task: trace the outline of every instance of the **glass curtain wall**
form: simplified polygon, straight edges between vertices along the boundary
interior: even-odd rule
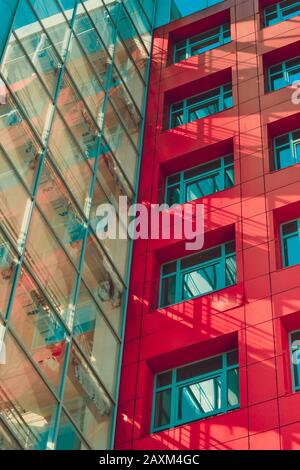
[[[149,57],[151,44],[154,0],[122,0],[19,0],[13,26],[2,57],[0,75],[0,339],[4,337],[0,365],[0,448],[51,449],[104,449],[110,446],[117,389],[119,355],[122,342],[122,318],[127,286],[127,271],[129,260],[129,242],[125,240],[99,240],[96,234],[98,205],[105,203],[113,204],[119,215],[119,196],[128,196],[129,203],[135,196],[135,186],[140,147]]]

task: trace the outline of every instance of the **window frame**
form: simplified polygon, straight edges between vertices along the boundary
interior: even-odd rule
[[[231,108],[234,106],[233,101],[233,97],[232,82],[228,82],[219,86],[205,91],[199,94],[191,96],[185,99],[171,104],[169,114],[169,130],[174,129],[182,125],[186,125],[187,124],[223,111]],[[210,113],[206,116],[194,119],[189,119],[189,113],[200,106],[207,104],[208,106],[212,104],[217,101],[218,103],[218,110],[214,112]],[[175,115],[182,111],[182,124],[173,125],[173,120]],[[201,101],[201,96],[214,92],[217,92],[209,98],[203,99]],[[225,104],[225,99],[231,98],[231,105],[227,107]],[[189,100],[194,100],[199,97],[198,101],[193,102],[192,104],[188,104]],[[230,89],[226,90],[224,89],[230,85]],[[174,111],[174,107],[178,108]]]
[[[232,352],[239,351],[235,348],[220,354],[207,357],[198,361],[182,365],[178,367],[157,373],[154,378],[154,383],[152,405],[151,428],[151,433],[155,433],[193,422],[198,421],[217,415],[226,413],[240,408],[240,391],[239,360],[234,364],[228,366],[228,355]],[[181,388],[190,385],[197,384],[212,379],[221,377],[221,391],[220,395],[221,403],[221,407],[215,410],[203,414],[203,416],[188,420],[178,419],[177,416],[179,401],[179,392]],[[204,374],[196,375],[191,378],[177,381],[176,377],[178,369],[182,369],[207,360],[216,358],[221,356],[222,360],[222,367],[213,371]],[[156,412],[156,398],[159,392],[171,390],[170,413],[170,422],[171,423],[159,426],[155,426]],[[232,370],[238,370],[238,405],[228,405],[228,373]],[[171,383],[163,386],[157,386],[157,380],[159,375],[160,375],[171,371],[172,375]]]
[[[300,248],[300,218],[296,219],[295,219],[282,223],[280,226],[280,233],[281,249],[282,265],[284,269],[295,266],[299,266],[299,263],[291,264],[287,264],[286,262],[285,243],[284,243],[286,239],[293,237],[297,235],[298,236],[299,246]],[[289,234],[285,235],[283,232],[283,228],[287,225],[296,221],[298,230]]]
[[[298,67],[300,72],[300,56],[296,56],[288,59],[284,61],[268,66],[267,72],[268,74],[268,92],[271,92],[279,90],[291,85],[292,85],[293,82],[289,80],[289,75],[293,70],[297,68],[297,66],[287,66],[288,62],[298,59],[299,62]],[[281,73],[283,79],[285,83],[286,84],[277,88],[276,88],[272,86],[272,72],[271,68],[281,66],[281,72],[277,72],[273,73],[273,76],[277,74]]]
[[[294,371],[293,362],[293,356],[294,352],[300,350],[300,345],[296,347],[293,347],[292,335],[296,333],[300,333],[300,330],[294,330],[289,333],[289,345],[290,361],[291,373],[292,383],[292,387],[293,393],[296,393],[300,391],[300,363],[297,366],[297,370],[299,375],[299,379],[298,380],[299,384],[297,387],[296,384],[295,375]]]
[[[263,12],[263,27],[268,27],[279,23],[295,16],[298,16],[300,13],[300,1],[296,1],[291,5],[294,6],[299,6],[299,11],[295,13],[284,15],[284,13],[288,8],[286,7],[280,8],[280,5],[285,2],[283,0],[264,7]],[[276,13],[276,19],[270,24],[268,24],[267,19],[268,14],[267,13],[267,9],[272,7],[276,6],[272,14]],[[270,16],[272,13],[268,15]]]
[[[225,183],[226,174],[226,170],[233,168],[233,180],[235,176],[234,173],[234,157],[233,153],[230,153],[218,158],[201,164],[183,171],[176,173],[167,176],[166,180],[165,189],[164,200],[166,204],[169,204],[168,197],[168,191],[173,188],[179,186],[180,195],[179,196],[179,204],[184,204],[190,202],[195,199],[187,199],[186,194],[188,185],[192,183],[199,182],[207,178],[221,175],[222,179],[222,188],[219,190],[200,197],[199,199],[203,197],[207,197],[210,195],[218,193],[226,189],[228,189],[234,186],[234,181],[232,186],[226,187],[226,181]],[[194,170],[196,171],[199,167],[199,170],[209,164],[216,162],[220,162],[219,168],[218,168],[204,172],[192,177],[185,177],[185,173]],[[179,177],[179,181],[174,183],[169,183],[169,179],[178,175]],[[228,163],[225,162],[228,157],[232,157],[232,160]]]
[[[226,247],[233,243],[235,244],[235,239],[221,244],[217,245],[205,250],[162,264],[160,270],[159,301],[158,309],[161,309],[200,297],[219,291],[236,284],[238,279],[232,284],[226,286],[226,262],[228,258],[235,257],[235,278],[237,279],[236,251],[236,246],[234,247],[234,251],[226,254]],[[216,280],[217,285],[215,289],[211,291],[185,298],[183,294],[184,282],[184,276],[190,273],[194,272],[198,269],[204,269],[217,265],[221,265],[221,278]],[[221,256],[210,260],[190,266],[186,268],[181,268],[181,262],[200,253],[204,254],[210,251],[219,248],[221,249]],[[164,305],[163,301],[164,287],[164,281],[169,278],[173,277],[175,274],[175,299],[174,303]],[[171,272],[172,273],[163,274],[163,270],[165,266],[172,263],[176,264],[176,269]]]
[[[299,161],[297,160],[296,145],[300,145],[300,135],[299,138],[298,139],[294,139],[293,134],[299,133],[300,134],[300,129],[295,129],[291,131],[283,134],[277,135],[273,138],[273,148],[274,158],[275,170],[278,171],[282,169],[288,168],[300,163],[300,154],[299,157]],[[276,145],[276,140],[285,136],[287,135],[288,136],[289,146],[291,155],[294,162],[292,165],[283,166],[279,166],[279,159],[277,154],[277,150],[284,147],[284,145]]]
[[[199,55],[205,52],[216,48],[226,44],[232,41],[231,34],[231,25],[229,21],[218,26],[216,26],[191,37],[189,37],[184,40],[179,41],[174,44],[173,59],[173,64],[176,64],[194,56]],[[201,51],[196,53],[192,53],[192,48],[200,45],[207,42],[215,38],[216,39],[216,43],[202,47],[204,48],[199,50]],[[185,58],[178,60],[177,56],[178,52],[185,52]],[[178,47],[179,44],[183,43],[184,41],[185,45]],[[214,34],[211,33],[216,30],[218,29],[218,32]],[[197,40],[200,36],[204,36],[203,38]],[[229,37],[225,36],[229,33]]]

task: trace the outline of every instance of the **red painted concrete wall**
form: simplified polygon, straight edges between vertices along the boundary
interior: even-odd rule
[[[269,63],[286,56],[300,38],[300,16],[262,30],[258,1],[228,1],[171,24],[155,32],[139,196],[139,200],[147,204],[160,202],[165,176],[222,154],[233,148],[235,165],[235,186],[218,194],[204,198],[206,246],[229,239],[235,232],[237,252],[237,285],[209,295],[157,311],[159,267],[161,262],[184,255],[184,243],[179,241],[145,240],[135,241],[128,310],[115,445],[119,449],[300,449],[300,393],[292,393],[288,340],[288,332],[300,328],[300,266],[282,269],[278,231],[280,223],[300,216],[300,165],[275,172],[271,172],[270,137],[300,126],[300,107],[291,103],[291,86],[265,95],[264,67]],[[240,370],[240,410],[224,414],[151,435],[150,428],[154,374],[180,364],[184,364],[227,349],[238,343]],[[234,108],[172,130],[163,130],[165,108],[170,100],[219,82],[231,75],[233,84]],[[175,65],[168,66],[168,51],[173,38],[196,31],[202,21],[205,29],[214,24],[215,14],[226,15],[230,13],[233,42]]]

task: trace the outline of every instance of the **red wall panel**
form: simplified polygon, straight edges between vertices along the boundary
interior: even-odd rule
[[[233,231],[236,235],[238,280],[237,285],[209,295],[163,309],[156,309],[160,262],[184,255],[184,241],[152,240],[135,241],[134,247],[115,446],[119,449],[254,449],[299,449],[300,429],[300,393],[292,393],[287,334],[294,329],[300,329],[300,266],[282,269],[278,231],[279,223],[299,217],[300,183],[300,164],[274,173],[270,164],[270,137],[291,129],[299,120],[300,109],[291,102],[291,87],[265,94],[264,68],[267,61],[293,50],[300,35],[300,17],[262,29],[257,1],[228,0],[207,10],[175,22],[155,31],[139,192],[139,200],[148,205],[160,202],[166,175],[185,169],[219,155],[226,149],[233,149],[236,181],[233,188],[197,201],[205,205],[205,237],[207,245]],[[239,410],[150,435],[150,426],[154,373],[165,369],[190,362],[226,349],[234,343],[239,348],[241,406]],[[229,73],[233,78],[234,108],[171,130],[162,130],[167,102],[204,86]],[[168,65],[168,50],[174,39],[195,31],[204,24],[209,24],[230,14],[232,42],[174,65]]]

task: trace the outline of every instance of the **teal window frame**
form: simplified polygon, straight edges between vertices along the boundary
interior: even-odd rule
[[[292,382],[293,392],[297,392],[300,391],[300,330],[297,330],[290,332],[289,336],[290,354],[291,366]],[[293,359],[296,354],[298,360],[299,357],[299,363],[294,364]],[[299,341],[299,345],[295,345],[295,341]],[[293,336],[297,336],[294,340]]]
[[[231,33],[230,24],[229,22],[210,29],[204,32],[175,43],[174,47],[173,62],[175,64],[194,56],[204,53],[204,52],[226,44],[231,42]]]
[[[281,89],[290,85],[296,80],[300,80],[300,55],[288,60],[278,63],[268,67],[268,91],[270,92],[275,91]],[[293,76],[298,74],[299,76]],[[279,79],[279,83],[277,82]]]
[[[276,136],[273,140],[273,147],[275,164],[275,168],[277,171],[294,165],[300,163],[300,129],[296,129],[287,133]]]
[[[165,203],[171,205],[175,203],[182,204],[199,198],[188,196],[188,193],[190,185],[197,185],[201,194],[199,197],[204,197],[224,190],[234,186],[234,159],[233,154],[229,154],[222,157],[205,163],[184,171],[168,176],[166,180],[165,195]],[[211,182],[213,187],[211,191],[203,191],[199,185],[206,182]],[[177,194],[178,198],[172,202],[172,194]]]
[[[198,421],[206,418],[238,409],[240,405],[239,365],[238,360],[238,350],[234,349],[218,355],[207,358],[157,374],[154,378],[154,388],[152,409],[151,432],[154,433],[186,424],[194,421]],[[220,402],[217,408],[207,412],[203,411],[202,416],[195,416],[194,418],[186,419],[178,417],[180,405],[180,391],[184,388],[191,386],[196,386],[206,381],[217,379],[220,387],[220,394],[218,398]],[[220,359],[221,367],[199,375],[196,375],[184,380],[177,379],[178,372],[191,367],[203,364],[215,359]],[[165,397],[167,393],[169,397],[169,422],[165,424],[157,424],[157,412],[159,409],[158,396],[163,394]],[[229,399],[229,394],[228,379],[230,371],[237,371],[237,387],[236,391],[238,400],[236,404],[230,406]],[[195,396],[190,396],[194,406],[200,408],[201,404],[195,400]],[[165,385],[159,385],[158,380],[164,376],[166,383]],[[229,359],[231,354],[233,355],[233,361]],[[200,394],[204,391],[200,388]],[[199,392],[199,386],[197,391]]]
[[[284,268],[289,268],[287,267],[295,266],[300,264],[300,219],[296,219],[285,223],[281,225],[280,230],[281,243],[282,255],[282,263]],[[292,256],[289,253],[288,240],[289,242],[292,238],[298,244],[299,252],[299,261],[297,260],[294,262],[289,262],[289,258]],[[290,226],[290,228],[287,227]]]
[[[184,125],[217,113],[228,109],[233,106],[232,83],[230,82],[216,88],[208,90],[200,94],[196,95],[175,103],[171,104],[170,108],[169,127],[171,129],[175,128],[181,125]],[[200,116],[195,113],[201,111],[205,114]],[[191,116],[194,112],[195,117]],[[211,109],[212,105],[214,109]]]
[[[285,0],[280,2],[279,2],[266,6],[263,11],[263,26],[266,27],[279,23],[300,14],[300,1],[289,2],[289,0]],[[288,11],[296,8],[296,10],[289,13]]]
[[[231,241],[199,252],[161,265],[159,296],[159,308],[163,308],[196,298],[204,296],[231,286],[236,284],[236,258],[235,241]],[[194,279],[191,277],[194,273],[198,277],[201,271],[200,280],[209,285],[209,281],[213,284],[212,289],[208,289],[198,293],[189,295],[187,293],[190,288],[187,282],[188,280],[197,289],[201,290],[201,286],[196,284]],[[172,301],[165,302],[165,293],[168,298],[171,291]],[[196,261],[200,258],[207,258],[206,261]],[[211,270],[212,280],[208,274]],[[187,267],[183,266],[187,263]]]

